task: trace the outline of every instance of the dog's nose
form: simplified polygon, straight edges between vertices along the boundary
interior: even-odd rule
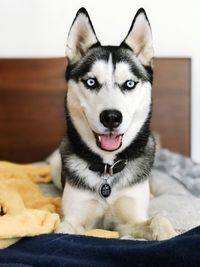
[[[122,120],[122,113],[119,111],[117,110],[112,109],[108,110],[105,110],[100,113],[100,122],[107,128],[111,129],[116,128],[121,124]]]

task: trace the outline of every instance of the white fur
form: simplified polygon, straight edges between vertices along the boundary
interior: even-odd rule
[[[116,153],[119,153],[127,147],[136,136],[147,118],[150,110],[151,98],[151,86],[150,82],[144,82],[133,75],[129,68],[129,64],[121,62],[116,64],[115,69],[112,62],[112,57],[110,54],[108,62],[99,60],[94,63],[92,68],[85,78],[95,77],[103,87],[98,92],[86,89],[81,81],[77,82],[69,79],[68,86],[67,106],[75,127],[83,140],[90,149],[103,158],[104,163],[113,164]],[[165,218],[157,217],[147,220],[147,215],[149,199],[149,185],[147,180],[125,188],[129,180],[132,180],[134,173],[132,168],[137,168],[139,159],[127,164],[126,168],[121,172],[109,178],[109,183],[112,183],[112,179],[118,179],[117,175],[122,176],[118,183],[113,184],[111,195],[104,199],[97,192],[102,182],[102,178],[94,172],[89,170],[87,162],[74,155],[70,155],[67,159],[67,165],[79,176],[80,173],[84,182],[95,189],[95,191],[83,190],[66,183],[64,190],[62,203],[63,213],[63,220],[57,232],[82,234],[87,230],[96,227],[113,228],[119,231],[120,235],[130,234],[135,237],[150,239],[163,239],[173,236],[175,233],[170,223]],[[153,50],[152,51],[151,31],[144,13],[140,13],[137,17],[133,28],[125,41],[133,50],[135,54],[131,53],[134,63],[139,65],[139,61],[146,65],[151,62]],[[97,41],[86,14],[79,14],[74,23],[70,31],[67,48],[67,56],[71,63],[77,61],[88,48]],[[97,146],[93,131],[99,134],[106,134],[107,130],[100,121],[100,113],[107,109],[116,109],[122,113],[123,118],[122,122],[117,129],[117,134],[123,134],[122,146],[117,151],[111,152],[103,151]],[[127,80],[132,80],[138,82],[134,90],[121,92],[120,86]],[[53,159],[52,164],[56,163],[60,165],[60,159]]]
[[[120,236],[131,235],[137,238],[156,239],[165,239],[173,236],[176,234],[171,224],[167,219],[160,216],[156,216],[148,220],[148,208],[150,195],[149,188],[149,184],[147,180],[143,182],[121,190],[124,181],[130,177],[131,168],[122,173],[123,174],[122,184],[117,184],[113,186],[111,196],[105,199],[101,198],[96,192],[92,192],[85,190],[78,189],[66,183],[63,194],[62,203],[62,208],[64,216],[60,225],[57,230],[57,232],[76,234],[84,234],[85,231],[94,228],[101,228],[108,229],[113,228],[120,232]],[[90,186],[99,187],[102,181],[96,174],[88,169],[86,163],[82,160],[75,156],[68,157],[68,162],[73,169],[78,172],[79,171],[86,178],[85,182],[89,184]],[[60,164],[60,155],[58,151],[56,151],[50,161],[51,167],[56,169],[58,171]],[[56,185],[59,177],[57,172],[53,172],[53,179]]]
[[[113,213],[115,220],[114,218],[114,223],[118,221],[123,222],[123,216],[120,214],[125,212],[125,210],[119,212],[120,209],[119,204],[119,200],[124,198],[122,197],[130,198],[132,206],[131,209],[126,210],[127,216],[131,216],[131,224],[142,222],[147,219],[147,212],[149,197],[149,191],[148,182],[146,181],[135,186],[120,191],[120,193],[114,192],[110,198],[103,199],[95,193],[85,191],[75,188],[68,184],[67,183],[64,190],[63,199],[63,212],[66,216],[64,217],[63,222],[61,226],[63,230],[63,228],[66,223],[74,226],[74,233],[77,233],[77,229],[81,229],[81,232],[96,227],[103,227],[109,229],[113,223],[113,218],[109,216]]]
[[[152,37],[151,29],[147,20],[143,12],[137,16],[137,17],[133,27],[130,32],[125,41],[128,45],[128,46],[132,48],[135,54],[144,65],[148,65],[151,64],[154,52],[153,48]]]
[[[137,134],[147,117],[149,112],[151,100],[151,86],[150,82],[143,82],[139,80],[130,72],[128,63],[118,63],[113,74],[113,68],[111,58],[107,63],[104,61],[98,61],[93,65],[92,70],[88,73],[88,77],[96,77],[103,86],[98,93],[87,90],[85,88],[81,81],[77,83],[73,81],[69,81],[68,86],[68,96],[67,101],[68,109],[71,115],[74,124],[85,143],[96,153],[100,155],[105,163],[112,164],[115,156],[116,152],[106,152],[97,147],[93,131],[100,134],[105,133],[107,129],[100,122],[99,116],[102,111],[106,109],[117,109],[123,114],[123,120],[118,129],[118,134],[124,134],[121,148],[118,149],[117,153],[118,153],[128,146]],[[123,93],[117,84],[122,84],[128,79],[132,79],[139,82],[134,90]]]
[[[85,14],[81,13],[79,13],[69,33],[67,42],[66,51],[65,50],[66,56],[71,63],[78,61],[88,49],[88,48],[98,41],[92,29],[88,18]]]
[[[58,150],[56,150],[46,159],[47,163],[49,163],[51,167],[50,170],[51,170],[51,174],[53,181],[57,188],[58,187],[60,189],[62,188],[61,181],[61,158],[60,154]]]
[[[165,218],[161,216],[156,216],[151,219],[147,220],[148,215],[147,214],[149,199],[149,189],[148,182],[146,181],[141,183],[120,191],[120,194],[115,193],[106,199],[102,199],[95,193],[78,189],[68,184],[66,184],[63,195],[62,204],[63,202],[63,214],[65,215],[57,231],[58,232],[74,234],[84,234],[85,231],[94,228],[102,228],[107,229],[114,228],[119,231],[120,236],[131,235],[137,238],[141,238],[158,240],[165,239],[172,237],[176,234],[170,222]]]

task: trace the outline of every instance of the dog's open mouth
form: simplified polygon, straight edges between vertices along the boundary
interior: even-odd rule
[[[95,133],[96,141],[97,141],[97,145],[103,150],[110,151],[114,151],[120,148],[122,144],[122,140],[123,134],[111,134],[113,133],[107,134],[99,134]]]

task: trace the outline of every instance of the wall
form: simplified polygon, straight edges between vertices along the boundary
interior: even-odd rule
[[[112,43],[117,44],[124,38],[129,28],[133,17],[137,9],[142,6],[146,9],[152,26],[153,32],[155,52],[155,56],[175,56],[192,57],[192,103],[191,107],[192,119],[192,158],[196,161],[200,162],[200,118],[199,120],[200,107],[200,31],[197,26],[200,25],[199,6],[198,1],[174,0],[163,1],[155,0],[122,0],[124,1],[104,0],[97,1],[91,0],[84,1],[76,0],[71,1],[63,0],[0,0],[0,57],[41,57],[64,56],[65,45],[69,28],[76,12],[79,7],[84,6],[88,9],[100,41],[104,44]]]

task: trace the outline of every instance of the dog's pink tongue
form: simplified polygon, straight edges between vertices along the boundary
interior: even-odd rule
[[[101,146],[101,148],[105,150],[112,151],[117,149],[121,146],[122,136],[120,135],[110,134],[112,135],[100,135],[100,141],[99,139]]]

